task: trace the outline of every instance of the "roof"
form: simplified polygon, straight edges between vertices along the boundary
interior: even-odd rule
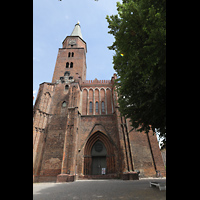
[[[82,36],[80,25],[79,23],[81,22],[78,22],[75,26],[70,36],[78,36],[82,39],[83,39]]]

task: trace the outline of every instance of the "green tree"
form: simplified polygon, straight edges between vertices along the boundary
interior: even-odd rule
[[[132,126],[138,130],[148,133],[151,128],[155,133],[156,129],[160,133],[160,137],[164,138],[163,142],[165,147],[166,139],[166,0],[123,0],[122,4],[117,1],[117,7],[118,15],[106,16],[106,18],[109,24],[109,33],[113,35],[115,39],[114,43],[108,47],[111,50],[116,50],[113,59],[114,68],[117,73],[118,79],[116,80],[116,84],[119,96],[120,113],[124,116],[131,119]]]

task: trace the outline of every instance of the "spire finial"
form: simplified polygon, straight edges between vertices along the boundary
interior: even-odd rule
[[[78,36],[82,39],[81,29],[79,24],[81,23],[78,21],[73,30],[71,34],[71,36]]]

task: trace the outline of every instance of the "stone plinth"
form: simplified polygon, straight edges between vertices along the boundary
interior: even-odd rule
[[[57,181],[55,182],[73,182],[74,180],[75,175],[74,177],[74,175],[64,174],[59,174],[57,177]]]
[[[125,180],[139,180],[139,177],[137,172],[126,172],[121,174],[120,175],[120,179]]]

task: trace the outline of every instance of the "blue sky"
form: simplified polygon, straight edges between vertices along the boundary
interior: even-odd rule
[[[109,32],[107,20],[105,19],[106,15],[110,15],[117,14],[116,2],[122,2],[122,0],[98,0],[100,1],[88,0],[33,0],[33,86],[34,104],[40,84],[44,82],[51,82],[57,57],[58,49],[62,47],[62,43],[66,36],[70,35],[72,32],[76,23],[80,21],[82,35],[84,40],[87,44],[87,51],[86,57],[87,69],[86,80],[93,80],[96,78],[100,80],[110,80],[114,72],[112,61],[114,53],[114,51],[108,50],[107,46],[113,45],[114,39],[112,35],[107,33]]]
[[[97,1],[91,0],[64,0],[60,1],[56,0],[33,0],[33,91],[35,99],[39,88],[39,84],[46,82],[51,82],[58,52],[58,48],[62,48],[62,42],[66,36],[70,35],[76,23],[80,20],[81,29],[83,38],[86,42],[88,51],[86,57],[87,69],[86,80],[93,80],[96,78],[101,80],[105,79],[110,80],[114,72],[112,61],[114,53],[114,51],[108,50],[107,46],[113,45],[114,39],[112,35],[107,33],[109,32],[107,20],[105,19],[106,15],[117,14],[116,3],[117,1],[122,2],[122,0],[101,0]]]

